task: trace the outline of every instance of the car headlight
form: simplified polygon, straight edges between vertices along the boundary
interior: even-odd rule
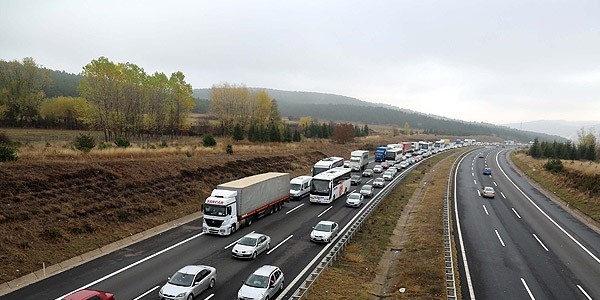
[[[184,297],[186,293],[184,292],[179,294],[175,297]]]

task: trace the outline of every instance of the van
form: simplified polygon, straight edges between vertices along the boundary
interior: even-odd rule
[[[299,176],[290,180],[290,197],[295,200],[299,200],[310,193],[310,185],[312,180],[312,176]]]

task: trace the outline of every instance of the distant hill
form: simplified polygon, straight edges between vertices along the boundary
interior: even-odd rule
[[[577,122],[560,120],[539,120],[528,122],[507,124],[503,125],[511,128],[544,133],[551,135],[556,135],[575,141],[577,140],[577,132],[584,128],[587,133],[591,127],[596,134],[600,133],[600,121],[581,121]]]
[[[528,131],[517,130],[512,128],[485,123],[477,123],[451,119],[439,116],[420,113],[382,104],[376,104],[349,97],[337,95],[312,92],[301,92],[264,89],[272,98],[276,99],[282,116],[295,118],[309,116],[324,121],[350,122],[363,124],[396,125],[400,128],[407,122],[412,129],[424,130],[441,135],[458,136],[466,137],[479,135],[496,136],[508,140],[513,140],[521,142],[528,142],[537,137],[541,140],[551,140],[566,141],[563,137]],[[210,89],[194,89],[194,97],[207,100],[210,96]],[[260,88],[249,88],[257,90]]]

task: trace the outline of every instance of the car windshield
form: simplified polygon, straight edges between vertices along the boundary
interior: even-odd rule
[[[366,185],[364,186],[363,186],[361,190],[366,191],[370,191],[372,187],[371,185]]]
[[[300,190],[301,188],[301,184],[291,184],[290,189],[296,191]]]
[[[251,287],[260,288],[267,288],[268,286],[268,277],[266,276],[251,274],[245,282],[246,285]]]
[[[351,194],[347,197],[350,199],[360,199],[360,195],[356,194]]]
[[[238,244],[246,246],[255,246],[257,242],[257,240],[256,238],[248,237],[242,237],[238,242]]]
[[[485,190],[487,192],[492,192],[495,190],[491,187],[486,187]]]
[[[177,272],[170,278],[168,282],[171,284],[179,286],[183,286],[188,287],[192,285],[192,282],[194,278],[194,274],[189,274],[178,272]]]
[[[226,207],[224,206],[208,204],[205,204],[204,207],[204,213],[205,215],[218,216],[225,216],[226,214]]]
[[[377,178],[377,180],[376,178],[374,182],[383,182],[383,179],[381,178]]]
[[[326,232],[330,232],[332,226],[329,224],[324,224],[320,223],[315,226],[315,230],[320,231]]]
[[[373,168],[381,168],[381,165],[377,165]]]
[[[357,180],[355,179],[360,179],[360,176],[356,175],[352,175],[351,178]]]

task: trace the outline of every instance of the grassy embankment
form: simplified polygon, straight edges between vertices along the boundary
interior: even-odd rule
[[[355,236],[341,257],[321,275],[314,287],[308,294],[308,299],[379,299],[383,297],[387,299],[441,299],[445,297],[445,268],[443,246],[443,201],[446,185],[447,174],[458,151],[452,151],[435,156],[419,166],[404,179],[377,209]],[[391,243],[400,247],[394,246],[394,250],[400,250],[396,253],[394,262],[380,264],[386,251],[390,251]],[[377,292],[382,289],[373,281],[377,274],[383,272],[387,279],[385,291]],[[399,231],[397,225],[402,213],[409,213],[408,221]],[[410,197],[415,197],[416,205],[410,205],[413,209],[406,212]],[[381,265],[391,266],[391,270],[381,270]],[[398,292],[399,288],[406,288],[404,293]]]
[[[553,173],[545,170],[543,166],[548,160],[542,159],[535,159],[523,153],[518,153],[512,152],[510,157],[514,164],[529,177],[539,184],[544,188],[557,196],[569,206],[574,207],[581,212],[596,222],[600,222],[600,197],[592,194],[588,191],[584,190],[578,185],[577,180],[585,176],[589,180],[595,180],[596,185],[600,184],[597,179],[600,174],[600,163],[585,161],[570,161],[564,160],[563,165],[568,173],[562,174]]]

